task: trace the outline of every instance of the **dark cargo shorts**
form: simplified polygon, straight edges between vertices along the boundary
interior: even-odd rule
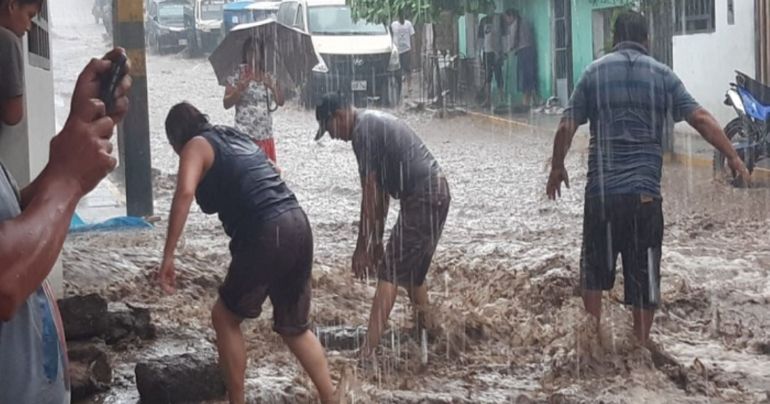
[[[263,302],[269,297],[273,306],[273,330],[282,335],[299,335],[309,328],[309,313],[311,298],[311,274],[313,258],[313,241],[311,228],[304,212],[300,209],[293,209],[263,223],[249,236],[234,238],[230,244],[232,259],[227,276],[219,291],[220,298],[228,310],[243,318],[256,318],[261,314]]]
[[[664,223],[661,199],[639,195],[613,195],[602,198],[586,198],[585,204],[583,244],[581,255],[581,287],[587,290],[611,290],[614,284],[617,257],[621,254],[623,267],[625,304],[642,309],[654,309],[660,304],[660,266]]]
[[[413,194],[402,198],[400,212],[396,224],[391,232],[385,253],[385,260],[380,266],[378,278],[385,281],[409,288],[421,286],[424,282],[445,223],[451,198],[447,181],[444,177],[433,177],[424,185],[421,190]]]

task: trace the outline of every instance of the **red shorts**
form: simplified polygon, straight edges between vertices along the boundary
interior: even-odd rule
[[[262,140],[255,140],[256,145],[262,149],[269,159],[273,161],[273,163],[277,163],[275,145],[274,139],[272,138]]]

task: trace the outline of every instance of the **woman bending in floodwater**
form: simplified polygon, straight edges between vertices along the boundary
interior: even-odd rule
[[[223,101],[225,109],[229,109],[235,106],[235,128],[251,137],[273,163],[277,162],[273,132],[272,111],[285,104],[284,94],[279,84],[266,71],[266,60],[263,44],[250,38],[244,44],[242,52],[243,62],[228,80]]]
[[[228,127],[211,125],[205,115],[188,103],[179,103],[171,109],[165,122],[168,141],[180,158],[176,191],[173,200],[163,259],[158,276],[162,288],[169,294],[175,291],[174,254],[194,197],[203,212],[210,214],[217,213],[231,242],[229,246],[232,260],[212,312],[220,365],[223,371],[231,403],[244,403],[244,380],[247,360],[245,344],[240,325],[245,318],[255,318],[260,315],[263,302],[269,297],[274,308],[273,327],[309,374],[319,392],[322,403],[332,402],[334,391],[324,351],[316,336],[310,331],[308,318],[311,298],[311,271],[313,259],[313,240],[309,222],[294,195],[287,187],[265,155],[245,134]]]

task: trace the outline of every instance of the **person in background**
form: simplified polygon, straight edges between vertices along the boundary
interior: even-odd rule
[[[243,61],[238,70],[229,78],[223,102],[225,110],[235,107],[235,129],[250,136],[265,153],[273,163],[277,163],[276,151],[274,138],[272,113],[279,107],[284,105],[285,100],[282,88],[272,76],[266,71],[266,58],[263,45],[258,41],[249,38],[244,44],[242,52]]]
[[[505,27],[503,27],[504,21],[500,20],[498,15],[495,14],[495,7],[492,5],[488,14],[483,17],[479,22],[478,35],[480,46],[483,52],[482,57],[482,62],[484,67],[485,79],[482,91],[484,94],[484,100],[481,105],[486,108],[491,106],[492,83],[493,79],[496,82],[499,101],[502,101],[504,96],[504,80],[502,70],[504,60],[502,35]]]
[[[412,55],[412,38],[415,34],[415,30],[411,21],[405,19],[404,11],[400,10],[398,14],[398,20],[392,22],[391,27],[391,32],[393,39],[397,46],[399,54],[400,70],[402,77],[406,77],[407,89],[405,97],[411,92],[411,79],[412,67],[411,63]]]
[[[434,331],[435,326],[428,311],[429,302],[426,283],[426,276],[443,230],[451,201],[448,183],[438,163],[422,141],[406,123],[389,114],[377,111],[355,109],[337,93],[325,94],[315,111],[319,127],[315,139],[319,140],[328,130],[331,138],[351,142],[357,160],[362,188],[362,198],[358,239],[351,263],[355,275],[361,279],[371,272],[377,272],[378,282],[371,310],[366,339],[360,352],[362,360],[371,359],[379,343],[396,299],[398,286],[405,288],[414,307],[418,326]],[[385,250],[382,244],[390,197],[400,199],[401,209],[395,226],[390,233],[390,239]]]
[[[565,158],[577,128],[590,120],[589,156],[584,215],[580,278],[583,302],[586,310],[593,318],[599,331],[601,315],[602,291],[611,290],[614,285],[617,256],[622,256],[625,304],[631,306],[634,334],[639,344],[650,347],[649,337],[655,311],[660,303],[660,269],[664,224],[660,183],[663,158],[662,140],[672,133],[675,121],[686,120],[707,141],[729,158],[729,167],[748,183],[751,176],[715,118],[694,100],[678,77],[666,66],[648,55],[648,24],[644,16],[636,12],[624,12],[618,16],[614,28],[614,49],[611,53],[589,65],[577,84],[556,132],[553,149],[552,166],[546,189],[549,199],[560,197],[562,183],[569,187]]]
[[[101,77],[110,72],[112,63],[123,50],[116,49],[101,60],[92,60],[79,76],[72,97],[70,113],[62,131],[50,141],[49,161],[32,183],[19,191],[12,176],[0,162],[0,278],[0,395],[0,403],[67,404],[70,400],[70,391],[66,349],[62,324],[52,291],[45,280],[54,266],[63,246],[77,202],[98,184],[116,165],[110,141],[115,125],[124,117],[128,109],[128,100],[125,96],[132,83],[127,74],[116,90],[115,109],[107,115],[104,103],[99,100]],[[8,10],[21,21],[16,27],[28,27],[31,11],[23,12],[28,5],[12,0],[16,4],[9,6],[7,1],[1,2],[4,12],[2,21],[7,22]],[[16,73],[6,75],[3,69],[0,83],[7,88],[20,89],[21,84],[8,82]]]
[[[325,354],[319,341],[310,329],[309,314],[311,299],[311,274],[313,262],[313,239],[310,225],[294,194],[290,191],[264,153],[244,133],[232,128],[210,125],[206,116],[189,103],[181,103],[171,108],[166,120],[166,131],[169,143],[180,158],[177,185],[172,204],[164,254],[158,277],[161,287],[168,293],[174,293],[176,275],[174,263],[175,251],[194,197],[204,213],[217,213],[229,238],[232,260],[212,313],[220,364],[224,375],[231,403],[245,403],[244,385],[247,362],[245,341],[240,328],[245,318],[257,318],[261,313],[263,303],[269,297],[273,307],[273,330],[277,332],[308,373],[318,390],[322,403],[328,403],[336,400]]]
[[[23,101],[23,82],[24,62],[21,39],[27,31],[31,28],[32,20],[41,9],[43,0],[0,0],[0,123],[10,126],[18,124],[22,119],[24,114]]]
[[[538,80],[537,73],[537,57],[536,52],[534,30],[530,22],[521,16],[517,9],[507,9],[504,14],[504,19],[506,24],[509,28],[509,51],[513,52],[517,59],[517,81],[518,89],[523,95],[523,102],[525,106],[531,108],[532,103],[536,101],[536,96]]]

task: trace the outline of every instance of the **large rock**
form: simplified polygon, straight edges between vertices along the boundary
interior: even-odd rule
[[[128,340],[139,338],[144,340],[156,338],[156,329],[152,323],[149,309],[120,303],[111,303],[109,307],[108,320],[109,326],[105,336],[105,340],[108,344],[113,345]]]
[[[62,319],[66,337],[68,341],[89,339],[95,337],[101,337],[106,333],[108,326],[108,322],[107,309],[108,305],[106,300],[97,294],[90,294],[88,295],[71,297],[59,300],[58,304]]]
[[[109,357],[106,350],[106,346],[102,343],[88,343],[77,342],[68,344],[69,370],[71,382],[71,392],[73,400],[78,400],[86,398],[96,393],[109,390],[112,380],[112,369]]]
[[[328,350],[334,350],[338,351],[359,349],[366,335],[366,327],[325,326],[318,326],[315,331],[316,335],[323,346]]]
[[[164,403],[195,402],[220,398],[224,396],[226,391],[225,385],[215,357],[188,354],[176,356],[169,356],[146,362],[138,363],[135,369],[136,384],[143,404]]]

